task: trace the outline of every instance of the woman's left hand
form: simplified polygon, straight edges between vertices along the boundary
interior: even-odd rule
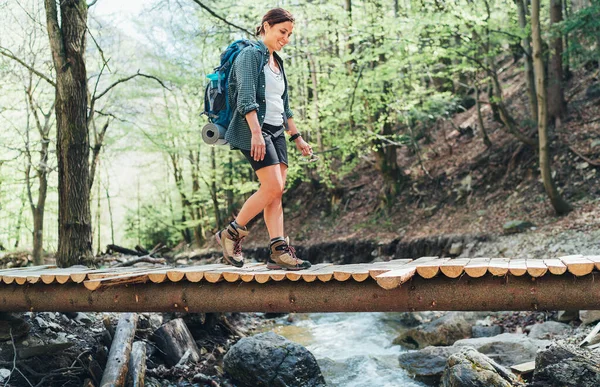
[[[295,141],[295,142],[297,149],[301,152],[303,156],[308,156],[312,154],[313,153],[312,148],[302,137],[298,137]]]

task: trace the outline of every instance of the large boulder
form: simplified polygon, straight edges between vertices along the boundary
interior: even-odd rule
[[[487,337],[491,337],[496,336],[502,333],[502,327],[498,325],[485,326],[481,325],[476,325],[472,327],[472,337],[474,338]]]
[[[580,311],[579,312],[579,317],[582,323],[582,324],[587,325],[600,321],[600,311],[596,310],[582,310]]]
[[[572,328],[568,325],[563,323],[552,321],[547,321],[542,323],[533,325],[530,330],[529,334],[529,338],[536,339],[551,339],[556,336],[560,336],[570,332]]]
[[[405,331],[394,340],[394,344],[398,344],[411,349],[420,349],[429,346],[447,346],[451,345],[457,340],[470,337],[471,333],[471,328],[473,324],[468,322],[461,313],[456,312],[452,312],[421,326]]]
[[[441,379],[440,387],[505,387],[522,386],[515,375],[488,357],[478,352],[472,348],[463,348],[462,351],[450,356]]]
[[[454,345],[459,347],[464,346],[474,347],[478,352],[487,355],[494,360],[504,366],[509,366],[534,360],[537,352],[540,349],[546,348],[551,342],[547,340],[542,340],[532,339],[523,334],[517,334],[505,333],[493,337],[475,338],[459,340]]]
[[[306,348],[272,332],[268,332],[239,340],[227,353],[224,358],[224,370],[236,381],[238,386],[253,387],[282,387],[286,386],[303,387],[312,387],[325,386],[325,382],[315,358]]]
[[[442,347],[430,346],[417,351],[411,351],[400,354],[399,359],[399,365],[409,373],[413,377],[417,380],[430,385],[438,386],[443,372],[446,366],[448,358],[453,354],[463,350],[463,347],[446,346]]]
[[[539,352],[536,358],[536,366],[530,387],[596,387],[600,385],[600,356],[593,352],[575,347],[575,346],[563,344],[554,344],[548,348]]]

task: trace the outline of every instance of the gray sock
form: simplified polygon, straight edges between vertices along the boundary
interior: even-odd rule
[[[273,238],[270,241],[270,246],[271,246],[275,243],[279,241],[285,241],[285,238],[281,236]]]
[[[241,229],[245,231],[246,230],[246,226],[243,226],[239,225],[235,220],[231,222],[231,223],[235,229]]]

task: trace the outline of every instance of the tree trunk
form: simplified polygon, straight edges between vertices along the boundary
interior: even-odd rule
[[[347,42],[346,50],[348,55],[354,54],[355,49],[355,44],[351,42],[351,31],[353,23],[352,18],[352,0],[345,0],[345,7],[348,23],[348,33],[345,38]],[[352,57],[346,62],[346,66],[348,74],[352,74],[354,66],[356,65],[356,60]]]
[[[531,52],[530,34],[527,30],[527,0],[515,0],[518,10],[519,26],[523,31],[527,31],[522,41],[522,47],[524,51],[523,57],[525,64],[526,81],[530,110],[531,119],[535,121],[537,118],[538,110],[534,76]]]
[[[549,122],[554,122],[559,123],[566,113],[566,103],[564,97],[564,82],[562,66],[562,58],[563,46],[562,37],[559,33],[557,36],[552,38],[550,44],[550,49],[551,53],[548,68],[548,92],[547,96],[548,110],[548,118]],[[559,23],[563,20],[562,15],[562,0],[550,0],[550,17],[551,27]]]
[[[313,113],[312,122],[313,130],[316,134],[317,144],[317,148],[321,153],[324,149],[322,139],[322,135],[321,130],[319,127],[319,105],[318,88],[317,67],[313,55],[307,52],[307,56],[309,67],[312,90]]]
[[[572,207],[560,196],[552,179],[548,146],[547,129],[548,117],[546,95],[544,65],[542,55],[542,43],[540,29],[540,18],[539,20],[540,7],[539,0],[532,0],[531,5],[532,6],[531,17],[533,45],[533,58],[536,80],[536,86],[538,102],[538,122],[540,169],[544,187],[557,214],[562,215],[571,211]]]
[[[85,43],[87,16],[87,4],[85,0],[65,0],[60,2],[60,25],[56,0],[45,0],[48,33],[56,76],[56,104],[55,109],[57,130],[58,188],[59,204],[59,236],[56,260],[59,267],[66,267],[78,264],[88,264],[92,255],[92,234],[90,204],[89,173],[89,139],[87,129],[87,79],[85,63]]]
[[[49,144],[50,120],[52,107],[47,114],[41,113],[44,117],[44,124],[40,119],[36,105],[33,100],[32,83],[32,75],[30,72],[29,85],[26,89],[26,93],[28,98],[28,103],[31,109],[40,138],[40,158],[35,168],[36,173],[38,180],[38,191],[37,204],[34,204],[33,196],[31,188],[32,183],[31,174],[31,169],[33,165],[29,137],[29,123],[25,144],[28,163],[26,170],[26,184],[28,197],[33,219],[33,228],[32,232],[33,246],[32,256],[35,265],[43,265],[43,230],[44,224],[45,204],[47,196],[48,178]]]
[[[215,219],[216,225],[219,230],[223,227],[223,225],[220,214],[220,209],[218,201],[217,193],[216,180],[216,158],[215,149],[213,146],[211,149],[211,167],[212,171],[211,180],[211,196],[215,215]]]
[[[479,85],[476,85],[476,106],[478,121],[482,135],[482,138],[484,143],[487,148],[490,148],[492,145],[491,140],[490,140],[485,127],[482,114],[481,111],[480,94]]]

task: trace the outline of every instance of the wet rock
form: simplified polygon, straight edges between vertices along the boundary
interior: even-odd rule
[[[568,310],[564,311],[559,311],[557,316],[557,320],[560,322],[569,322],[574,320],[579,319],[579,311],[575,310]]]
[[[596,310],[581,310],[583,311],[579,311],[579,317],[582,323],[582,324],[587,325],[600,321],[600,311]]]
[[[571,345],[559,344],[554,344],[547,349],[540,351],[536,358],[536,366],[530,387],[595,387],[600,385],[600,356],[596,353],[581,349]]]
[[[9,376],[11,375],[11,371],[8,369],[4,368],[0,368],[0,382],[4,382],[8,380]]]
[[[441,312],[401,312],[397,314],[397,321],[405,327],[412,328],[431,321],[441,317],[445,314]]]
[[[523,334],[504,333],[493,337],[477,338],[466,339],[457,341],[454,345],[459,347],[464,346],[474,347],[478,352],[487,355],[503,366],[509,366],[534,360],[538,350],[545,348],[550,344],[550,341],[532,339]]]
[[[491,337],[496,336],[502,333],[502,327],[498,325],[486,326],[478,325],[476,325],[472,327],[472,338]]]
[[[86,326],[90,326],[93,322],[93,321],[87,314],[82,312],[78,312],[75,317],[74,319],[79,323]]]
[[[450,256],[457,256],[461,254],[463,250],[464,246],[465,245],[461,242],[456,242],[458,243],[453,243],[450,248],[449,253]]]
[[[509,221],[503,225],[503,230],[505,234],[511,234],[520,233],[528,230],[532,227],[536,226],[532,223],[528,221],[516,220],[512,221]]]
[[[468,322],[462,314],[457,312],[451,312],[446,315],[421,326],[407,330],[397,337],[393,343],[401,345],[408,348],[415,349],[424,348],[428,346],[447,346],[451,345],[457,340],[470,337],[472,324]]]
[[[552,321],[548,321],[543,323],[533,325],[530,330],[529,334],[529,338],[536,339],[551,339],[556,336],[560,336],[565,334],[571,331],[571,327],[568,325],[563,323]]]
[[[228,351],[224,358],[224,369],[240,386],[255,387],[271,387],[296,386],[300,387],[325,386],[325,382],[315,358],[306,348],[272,332],[268,332],[254,336],[241,339]]]
[[[445,387],[503,387],[524,386],[518,380],[516,376],[506,369],[488,357],[478,352],[472,348],[463,348],[463,350],[450,356],[447,363],[447,367],[443,373],[440,386]]]
[[[463,347],[442,347],[430,346],[421,350],[402,353],[399,357],[399,365],[409,373],[413,377],[417,380],[430,385],[438,386],[448,359],[452,354],[462,351]]]

